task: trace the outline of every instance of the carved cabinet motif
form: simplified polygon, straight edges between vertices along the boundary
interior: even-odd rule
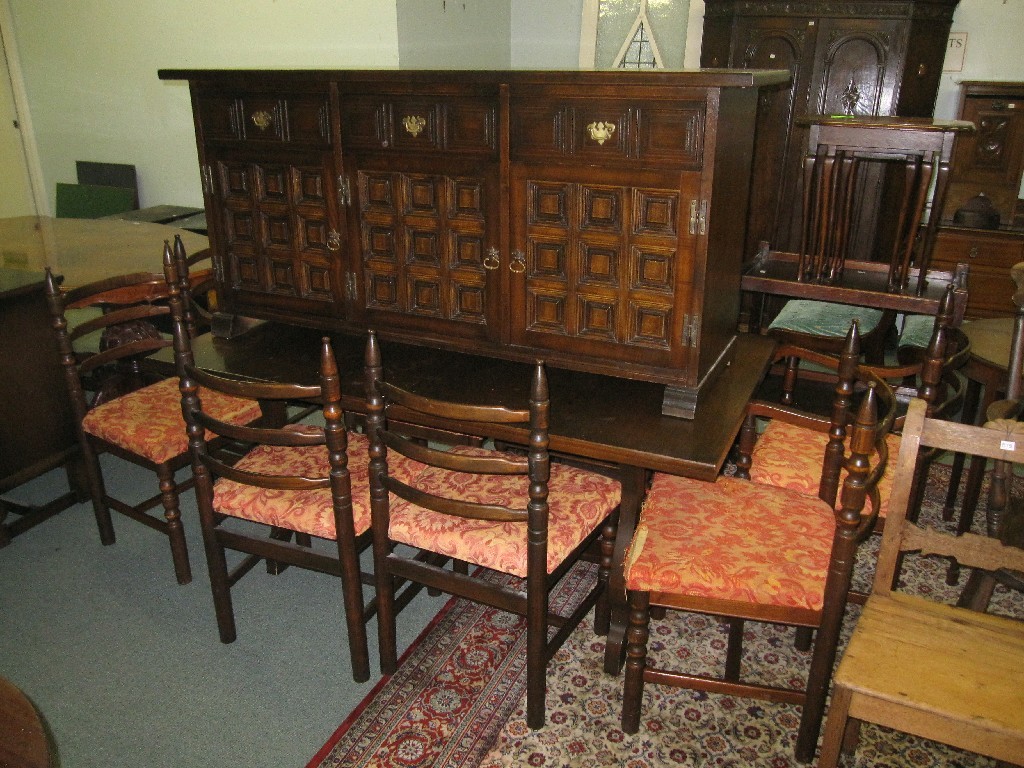
[[[383,337],[522,360],[545,359],[550,365],[666,383],[665,413],[692,417],[702,385],[729,362],[738,318],[742,228],[747,209],[758,88],[787,80],[785,71],[737,72],[574,72],[162,71],[161,78],[190,80],[211,242],[226,312],[355,332],[374,327]]]
[[[782,67],[792,71],[791,84],[763,91],[758,113],[758,135],[755,153],[755,184],[751,202],[746,245],[746,258],[751,258],[762,239],[778,250],[796,250],[800,222],[792,213],[799,210],[800,164],[807,145],[807,132],[796,121],[809,115],[898,115],[904,117],[928,117],[933,111],[952,15],[958,0],[775,0],[706,0],[701,65],[707,67]],[[864,222],[863,231],[875,232],[873,221]],[[869,252],[870,242],[859,248]]]

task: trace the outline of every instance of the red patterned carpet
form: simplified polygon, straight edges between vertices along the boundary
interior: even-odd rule
[[[525,727],[524,628],[522,619],[460,600],[452,601],[412,647],[397,674],[379,684],[306,768],[335,768],[340,766],[497,768],[517,766],[654,768],[661,766],[763,766],[767,768],[797,768],[792,751],[799,717],[798,707],[648,685],[640,733],[630,737],[618,729],[622,681],[602,672],[603,638],[595,637],[587,621],[577,629],[549,665],[546,727],[534,732]],[[981,768],[995,765],[992,761],[899,733],[865,725],[855,761],[847,759],[846,768]],[[667,619],[652,626],[654,653],[672,655],[680,666],[704,669],[722,662],[726,630],[713,618],[672,612]],[[793,648],[793,632],[785,628],[750,624],[746,634],[744,665],[762,678],[800,687],[809,657]],[[909,558],[902,576],[906,591],[935,594],[944,599],[955,599],[958,590],[944,585],[945,563],[933,558]],[[928,484],[929,502],[922,514],[933,512],[947,482],[948,467],[936,466]],[[1024,617],[1024,596],[1000,590],[992,609]],[[877,541],[869,540],[862,548],[857,578],[860,589],[869,583]],[[845,629],[851,630],[860,608],[851,605]],[[579,591],[579,583],[568,588],[570,593]]]

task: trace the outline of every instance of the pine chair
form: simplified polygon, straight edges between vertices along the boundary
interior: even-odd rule
[[[803,708],[795,755],[802,763],[813,759],[858,544],[872,529],[878,507],[877,484],[888,458],[886,438],[895,417],[894,392],[882,378],[857,367],[857,334],[853,325],[839,367],[833,418],[823,423],[782,405],[753,403],[741,433],[741,441],[751,441],[755,416],[792,420],[812,428],[831,430],[832,438],[819,466],[820,492],[808,494],[734,477],[720,477],[714,484],[656,472],[624,564],[629,605],[622,724],[628,734],[640,730],[644,683],[656,683],[798,704]],[[723,676],[686,673],[655,666],[648,654],[649,624],[653,607],[723,616],[729,623],[729,639]],[[817,631],[805,690],[766,685],[741,676],[743,627],[747,620],[795,626],[799,635]],[[848,442],[838,435],[835,427],[851,423],[847,413],[858,387],[866,386]],[[847,472],[838,507],[832,500],[841,467]],[[885,418],[877,419],[879,403],[884,407]]]
[[[110,509],[155,529],[169,538],[176,579],[181,585],[191,581],[191,571],[179,506],[179,494],[191,487],[191,480],[178,485],[174,474],[189,462],[176,378],[151,382],[140,369],[140,359],[171,344],[171,340],[159,333],[152,323],[169,317],[167,284],[164,277],[148,273],[127,274],[99,281],[61,292],[57,278],[48,270],[46,276],[46,294],[71,403],[94,511],[102,543],[109,546],[116,540]],[[106,452],[156,473],[160,492],[134,505],[107,494],[98,456]],[[218,396],[213,403],[222,419],[244,424],[262,417],[256,401]],[[80,322],[69,323],[67,308],[71,306],[103,307],[101,311]],[[150,512],[162,505],[163,516]],[[165,243],[165,259],[170,258],[170,247]]]
[[[818,764],[819,768],[836,768],[843,743],[852,751],[860,722],[867,721],[1019,765],[1024,757],[1024,663],[1024,623],[1007,618],[972,611],[893,591],[895,570],[900,559],[911,554],[953,556],[962,564],[991,571],[1004,567],[1024,571],[1024,551],[991,538],[968,533],[956,536],[915,524],[907,513],[921,448],[926,446],[977,455],[1014,464],[1024,463],[1024,433],[1019,422],[990,423],[986,428],[958,424],[926,417],[925,403],[913,401],[906,419],[887,525],[883,533],[873,588],[835,674],[833,692]]]
[[[527,409],[441,401],[416,394],[384,381],[381,354],[375,334],[370,332],[366,352],[367,431],[370,441],[371,490],[381,669],[386,675],[397,669],[395,616],[392,593],[396,579],[409,579],[449,593],[527,617],[527,724],[533,729],[543,727],[546,663],[592,607],[598,603],[596,622],[607,621],[607,601],[602,599],[607,581],[621,489],[618,480],[551,460],[548,453],[548,387],[543,362],[535,365]],[[476,432],[491,424],[520,425],[529,430],[528,455],[457,446],[448,451],[404,437],[390,416],[392,408],[438,427]],[[549,593],[598,539],[602,547],[598,580],[582,602],[566,615],[550,612]],[[497,585],[467,571],[469,563],[526,580],[524,584]],[[424,471],[412,481],[404,481],[394,472],[394,462],[402,457],[424,463]],[[420,554],[408,557],[395,544],[406,544]],[[448,559],[454,561],[451,571],[443,567]],[[548,626],[558,628],[549,639]]]

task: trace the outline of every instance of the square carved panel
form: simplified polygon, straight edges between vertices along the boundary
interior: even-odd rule
[[[451,264],[452,268],[467,268],[482,269],[485,250],[483,236],[475,234],[454,231],[452,235],[453,250]]]
[[[219,163],[221,187],[225,198],[242,198],[249,202],[251,185],[250,176],[250,165],[242,163]]]
[[[528,302],[528,318],[527,327],[531,330],[553,331],[563,334],[567,333],[566,298],[563,294],[548,294],[534,291],[529,293]]]
[[[582,202],[582,220],[580,224],[580,230],[596,229],[615,232],[623,232],[623,187],[603,187],[581,186]]]
[[[476,283],[469,283],[457,280],[453,280],[451,284],[452,298],[452,318],[460,321],[480,323],[486,322],[485,310],[486,310],[485,285]]]
[[[439,204],[440,194],[438,187],[439,178],[431,176],[403,175],[402,179],[405,193],[405,214],[427,215],[435,218],[439,216],[440,210]]]
[[[580,244],[581,257],[580,274],[581,283],[596,284],[616,287],[619,283],[620,262],[621,258],[620,248],[616,245],[587,242],[583,240]]]
[[[410,312],[417,315],[442,316],[442,311],[441,301],[442,297],[442,289],[437,279],[417,275],[409,277],[409,284]]]
[[[568,227],[570,222],[569,207],[571,184],[535,182],[531,181],[528,185],[528,223],[564,227]]]
[[[323,252],[327,251],[327,223],[323,219],[317,218],[311,218],[299,215],[298,217],[301,237],[300,250],[307,251],[313,250]]]
[[[411,228],[406,229],[406,239],[407,249],[406,262],[410,264],[425,264],[435,266],[441,266],[440,234],[436,231]]]
[[[530,242],[530,249],[531,257],[529,261],[529,273],[530,277],[556,278],[562,280],[568,280],[568,269],[566,243],[561,241],[549,241],[535,240]]]
[[[304,271],[304,281],[307,297],[329,301],[333,300],[331,285],[330,271],[328,265],[303,262],[302,267]]]
[[[270,259],[271,290],[278,292],[283,292],[291,294],[296,293],[295,275],[292,263],[290,259]]]
[[[485,203],[482,184],[477,180],[471,179],[455,178],[449,180],[449,206],[448,217],[453,218],[463,218],[481,222],[484,220]]]
[[[666,349],[670,348],[670,342],[672,323],[672,310],[670,306],[662,306],[638,302],[631,302],[629,307],[630,315],[630,326],[629,343]]]
[[[379,309],[395,310],[399,309],[397,280],[395,275],[391,273],[369,272],[367,276],[367,306],[372,308]]]
[[[364,225],[362,229],[363,233],[363,245],[364,259],[395,261],[397,257],[395,230],[392,226],[376,225]]]
[[[268,215],[264,214],[263,219],[264,241],[267,246],[274,247],[286,248],[290,246],[292,242],[292,235],[290,219],[286,216]]]
[[[631,256],[631,263],[634,269],[631,288],[671,292],[674,286],[674,277],[673,268],[676,262],[676,252],[672,249],[659,249],[648,247],[633,246]]]
[[[232,259],[234,263],[234,270],[238,285],[244,288],[257,289],[262,288],[261,273],[257,259],[250,254],[234,254]]]
[[[322,169],[310,167],[295,168],[298,181],[298,192],[296,200],[296,204],[311,204],[320,206],[325,205],[327,200],[324,175]]]
[[[290,202],[289,178],[288,167],[279,165],[257,165],[258,188],[260,199],[266,201],[274,201],[284,203]]]
[[[655,235],[674,238],[678,237],[678,227],[679,195],[671,192],[654,190],[636,189],[634,193],[634,214],[633,231],[637,234]]]
[[[614,303],[609,301],[586,297],[580,297],[578,301],[579,313],[579,336],[595,337],[611,341],[616,340],[616,308]]]
[[[365,211],[371,210],[390,213],[396,213],[396,197],[392,174],[382,173],[368,173],[360,171],[358,177],[359,181],[360,199],[361,208]]]
[[[244,210],[226,210],[225,215],[225,222],[227,233],[227,239],[230,246],[242,242],[250,244],[254,243],[256,238],[256,231],[253,214],[248,208]]]

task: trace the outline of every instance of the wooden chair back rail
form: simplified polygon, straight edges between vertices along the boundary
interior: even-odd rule
[[[530,423],[530,411],[511,409],[500,406],[474,405],[462,403],[444,403],[415,394],[380,379],[376,384],[389,402],[425,414],[463,421],[473,421],[508,424]]]
[[[170,310],[164,305],[141,304],[110,310],[99,316],[77,324],[69,333],[69,337],[74,340],[93,332],[115,325],[137,320],[168,316]]]
[[[479,503],[456,500],[424,492],[389,476],[385,482],[388,491],[419,506],[433,511],[466,519],[484,520],[498,522],[527,522],[529,517],[528,510],[511,508],[503,505]]]
[[[195,414],[195,421],[205,429],[219,436],[242,443],[254,444],[259,443],[277,446],[314,446],[326,444],[326,436],[322,430],[301,431],[276,427],[266,427],[231,424],[218,419],[206,412],[197,410]]]
[[[86,355],[80,358],[79,370],[82,375],[86,375],[103,366],[121,360],[135,360],[158,350],[172,346],[167,339],[147,338],[110,348],[98,353]]]
[[[487,474],[527,475],[530,461],[525,457],[518,457],[506,454],[499,456],[473,456],[435,449],[400,434],[392,432],[381,432],[381,438],[389,450],[395,450],[406,456],[422,463],[428,463],[454,471]]]
[[[236,482],[263,488],[278,490],[301,491],[328,488],[332,485],[330,476],[313,478],[291,475],[271,475],[239,470],[230,464],[219,459],[207,453],[199,459],[206,468],[216,477],[222,477]]]
[[[167,296],[167,287],[160,275],[152,272],[135,272],[106,278],[79,286],[73,287],[63,292],[63,301],[67,307],[77,306],[80,302],[88,300],[89,303],[102,303],[104,299],[102,295],[125,288],[134,288],[144,285],[148,285],[158,291],[160,295]]]
[[[273,382],[265,382],[234,379],[199,368],[190,362],[187,366],[187,373],[202,387],[214,388],[234,396],[257,399],[280,400],[298,399],[314,402],[321,400],[321,387],[317,385],[309,385]]]

